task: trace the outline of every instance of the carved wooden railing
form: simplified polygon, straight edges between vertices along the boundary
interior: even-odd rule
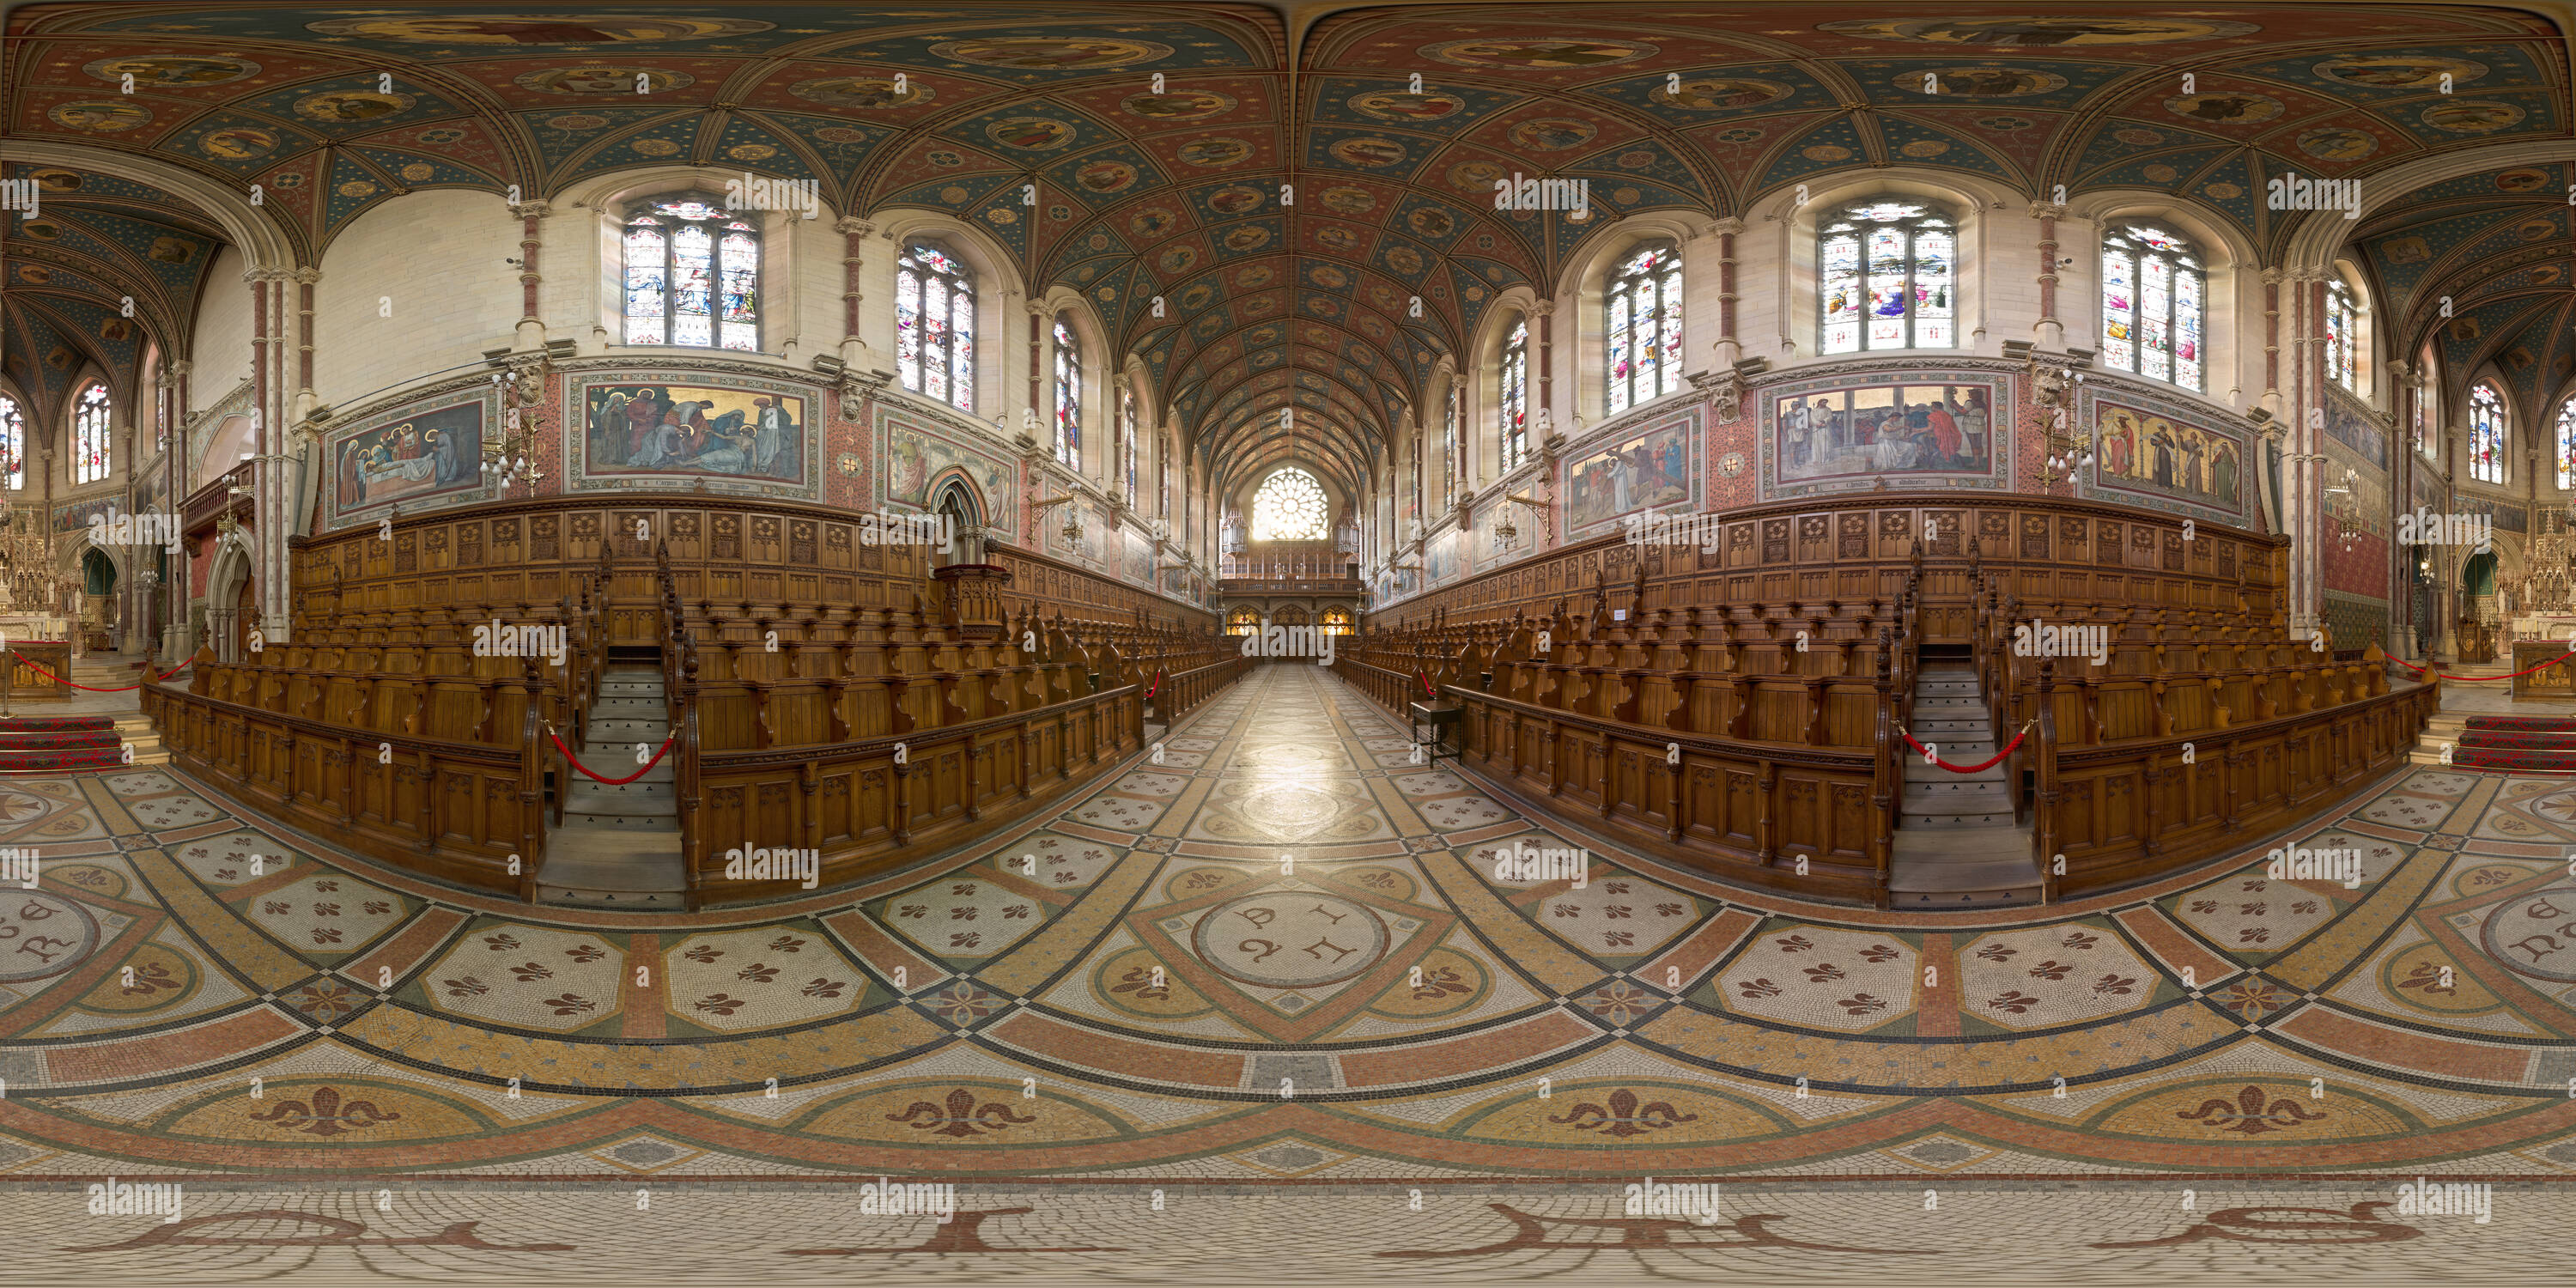
[[[449,882],[505,894],[518,892],[542,862],[545,847],[543,766],[534,748],[543,735],[541,713],[533,704],[519,709],[517,741],[499,745],[355,729],[217,697],[185,687],[146,681],[140,697],[177,764],[223,787],[234,799],[281,821],[310,829],[352,850]]]
[[[1488,777],[1557,809],[1582,812],[1589,822],[1642,850],[1754,884],[1824,898],[1873,903],[1883,885],[1889,833],[1873,798],[1890,794],[1889,709],[1873,679],[1869,740],[1849,747],[1759,742],[1677,730],[1509,697],[1481,688],[1481,658],[1472,650],[1456,659],[1406,658],[1400,670],[1345,650],[1336,654],[1335,672],[1400,718],[1420,695],[1420,676],[1427,674],[1440,695],[1463,706],[1460,754]]]

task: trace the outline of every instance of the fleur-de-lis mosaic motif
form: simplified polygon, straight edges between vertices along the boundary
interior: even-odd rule
[[[963,1138],[999,1132],[1010,1126],[1037,1121],[1034,1115],[1019,1115],[1006,1103],[999,1100],[978,1102],[974,1089],[961,1087],[948,1092],[943,1107],[927,1101],[914,1101],[903,1113],[884,1115],[888,1121],[902,1122],[913,1129],[956,1138]]]
[[[2268,1097],[2262,1086],[2249,1084],[2238,1092],[2233,1102],[2222,1098],[2210,1098],[2192,1111],[2175,1113],[2178,1119],[2202,1122],[2245,1135],[2260,1135],[2328,1117],[2327,1111],[2310,1112],[2297,1101],[2285,1096]]]
[[[1589,1102],[1577,1103],[1566,1115],[1549,1118],[1550,1122],[1569,1126],[1576,1131],[1598,1131],[1605,1135],[1624,1139],[1670,1128],[1682,1123],[1696,1120],[1697,1115],[1681,1113],[1667,1101],[1641,1102],[1637,1093],[1621,1087],[1607,1097],[1607,1107]]]
[[[343,1100],[341,1093],[328,1085],[314,1088],[308,1100],[289,1099],[281,1101],[266,1112],[248,1115],[254,1121],[271,1122],[285,1129],[323,1137],[336,1136],[402,1118],[402,1114],[384,1112],[368,1100]]]

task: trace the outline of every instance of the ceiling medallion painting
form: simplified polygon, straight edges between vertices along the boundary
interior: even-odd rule
[[[1473,39],[1443,42],[1422,47],[1421,55],[1458,66],[1523,70],[1551,70],[1584,69],[1625,64],[1654,56],[1659,47],[1641,42],[1575,39],[1522,40]]]
[[[82,70],[95,78],[122,86],[123,78],[131,74],[138,91],[162,88],[195,88],[226,84],[248,79],[260,72],[260,65],[243,58],[193,55],[151,55],[102,59],[86,64]]]
[[[551,94],[592,96],[621,95],[639,98],[694,85],[696,77],[684,72],[627,65],[598,65],[593,64],[549,69],[521,74],[514,82],[525,89]]]
[[[1227,94],[1202,90],[1182,90],[1168,93],[1146,93],[1129,96],[1121,101],[1121,109],[1128,114],[1157,122],[1176,123],[1203,119],[1222,114],[1236,107],[1236,100]]]
[[[513,46],[642,43],[701,40],[771,31],[776,24],[750,19],[620,14],[612,15],[465,15],[430,17],[353,17],[306,23],[307,29],[327,37],[354,37],[414,44]]]
[[[1048,118],[1031,116],[1015,116],[987,125],[985,132],[990,140],[1003,146],[1024,151],[1043,151],[1061,148],[1072,141],[1075,135],[1075,127],[1065,122]]]
[[[1649,100],[1657,104],[1699,111],[1716,111],[1754,107],[1786,97],[1794,92],[1790,87],[1767,81],[1747,79],[1682,80],[1677,90],[1659,86],[1648,93]]]
[[[48,118],[57,124],[73,129],[103,133],[120,132],[136,128],[151,121],[152,115],[149,110],[138,105],[112,101],[79,101],[57,105],[48,111]]]
[[[2419,118],[2425,124],[2448,132],[2462,134],[2484,134],[2508,128],[2523,121],[2526,115],[2524,109],[2510,104],[2497,102],[2450,102],[2435,104],[2424,109]]]
[[[1890,83],[1908,92],[1939,96],[1977,98],[2015,98],[2051,92],[2066,87],[2066,78],[2048,72],[1989,66],[1962,66],[1901,73]]]
[[[1389,122],[1428,122],[1446,119],[1465,106],[1465,101],[1455,94],[1434,90],[1421,92],[1373,91],[1353,96],[1348,101],[1349,106],[1366,116]]]
[[[2282,114],[2283,106],[2280,100],[2260,94],[2228,92],[2203,92],[2170,97],[2164,100],[2164,108],[2175,115],[2196,122],[2231,125],[2256,123],[2273,119]]]
[[[2164,43],[2234,38],[2259,32],[2256,24],[2191,18],[2025,17],[1870,19],[1822,23],[1817,30],[1875,40],[2003,47],[2054,47]]]
[[[899,93],[891,76],[843,76],[803,80],[789,86],[789,93],[807,101],[834,107],[870,110],[925,104],[935,100],[935,92],[917,78],[906,77],[905,87]]]
[[[298,100],[293,107],[297,115],[310,120],[333,123],[349,123],[369,121],[400,114],[411,109],[418,101],[409,94],[333,91],[310,95]],[[630,81],[627,92],[633,92]]]
[[[2384,56],[2346,56],[2329,59],[2314,65],[2314,73],[2326,79],[2363,88],[2443,91],[2443,77],[2448,74],[2452,87],[2463,86],[2487,76],[2489,69],[2486,65],[2462,58],[2402,55]]]
[[[951,41],[931,45],[930,52],[935,56],[973,65],[1031,70],[1097,70],[1129,66],[1170,57],[1175,52],[1170,46],[1148,41],[1109,39],[1082,39],[1029,36],[1013,36]]]

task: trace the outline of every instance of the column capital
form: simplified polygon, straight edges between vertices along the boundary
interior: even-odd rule
[[[2050,219],[2065,218],[2068,207],[2063,203],[2033,201],[2028,208],[2028,215],[2035,219]]]
[[[1716,220],[1708,231],[1723,236],[1733,236],[1742,234],[1745,229],[1744,221],[1739,217],[1730,216]]]
[[[292,271],[293,280],[301,284],[310,285],[319,281],[322,275],[318,267],[300,267]]]
[[[844,216],[836,220],[832,226],[833,230],[842,234],[862,237],[875,229],[875,225],[867,220],[849,216]]]
[[[553,211],[551,203],[542,199],[531,199],[520,203],[510,208],[513,218],[531,218],[542,219],[551,215]]]

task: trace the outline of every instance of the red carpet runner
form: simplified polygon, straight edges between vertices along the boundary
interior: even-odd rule
[[[102,716],[24,717],[0,719],[0,773],[69,771],[113,767],[121,764],[121,740],[114,727],[114,717]]]
[[[2519,770],[2552,771],[2576,771],[2576,718],[2533,716],[2473,716],[2468,718],[2454,752],[2454,763],[2465,766]]]

